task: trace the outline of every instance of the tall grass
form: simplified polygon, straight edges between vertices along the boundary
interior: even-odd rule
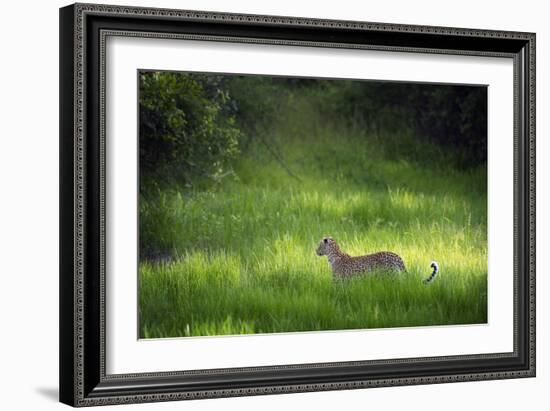
[[[172,257],[166,260],[142,259],[140,266],[140,333],[144,338],[436,325],[483,323],[487,321],[487,208],[485,167],[461,172],[449,166],[452,154],[436,146],[422,143],[406,128],[380,134],[324,117],[316,107],[314,98],[294,97],[283,104],[279,122],[262,136],[268,147],[256,138],[235,164],[235,174],[211,189],[159,188],[141,199],[140,212],[142,250],[150,246]],[[356,255],[385,250],[397,252],[405,261],[408,272],[394,276],[374,274],[347,281],[333,281],[326,259],[316,256],[315,249],[320,239],[330,234],[346,252]],[[421,280],[430,274],[430,260],[439,261],[441,274],[430,286],[423,285]]]

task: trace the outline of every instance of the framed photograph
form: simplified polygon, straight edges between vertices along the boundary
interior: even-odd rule
[[[60,400],[66,404],[82,406],[527,377],[535,377],[535,34],[531,33],[82,4],[60,9]]]

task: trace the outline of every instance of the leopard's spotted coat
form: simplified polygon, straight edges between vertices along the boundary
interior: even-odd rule
[[[316,251],[319,256],[326,255],[331,266],[334,278],[344,278],[367,272],[374,270],[401,271],[405,271],[405,265],[400,256],[392,252],[387,251],[361,256],[353,257],[342,251],[334,240],[330,237],[324,237],[321,241]]]

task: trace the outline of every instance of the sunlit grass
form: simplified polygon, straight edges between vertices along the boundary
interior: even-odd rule
[[[140,328],[142,337],[169,337],[437,325],[483,323],[487,321],[487,236],[486,169],[459,171],[449,166],[437,147],[419,143],[410,134],[379,136],[322,120],[306,105],[286,113],[285,121],[264,137],[281,153],[286,165],[298,178],[292,177],[261,144],[252,145],[235,164],[235,174],[211,190],[163,188],[141,199],[140,209],[142,250],[169,254],[171,259],[140,262]],[[334,282],[326,259],[314,255],[317,244],[325,234],[335,238],[344,250],[354,255],[386,250],[397,252],[405,261],[407,272],[397,276],[371,275],[344,282]],[[430,286],[424,286],[421,280],[429,275],[431,259],[440,262],[441,275]]]

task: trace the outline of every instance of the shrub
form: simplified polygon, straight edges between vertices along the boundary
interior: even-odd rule
[[[140,169],[142,182],[153,176],[155,181],[175,180],[188,186],[201,177],[217,180],[230,173],[230,160],[235,157],[239,150],[240,131],[236,124],[232,100],[223,84],[225,80],[223,76],[165,72],[141,72],[140,77],[140,103],[139,107],[140,123]]]

